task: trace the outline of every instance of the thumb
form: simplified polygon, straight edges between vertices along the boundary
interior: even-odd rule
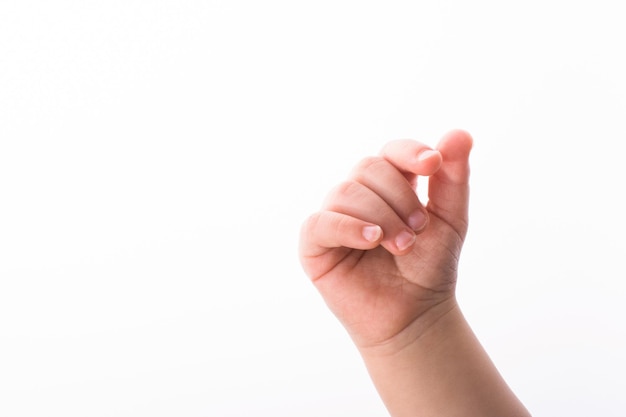
[[[455,130],[446,134],[440,141],[437,147],[442,157],[442,163],[440,169],[430,177],[428,191],[429,197],[428,210],[433,214],[452,226],[462,238],[466,236],[468,220],[469,192],[469,156],[474,139],[467,132],[460,130]]]

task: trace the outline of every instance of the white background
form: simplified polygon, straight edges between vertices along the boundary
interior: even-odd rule
[[[428,1],[27,1],[0,2],[0,416],[385,416],[385,412],[351,343],[301,270],[297,258],[298,227],[306,216],[317,209],[328,189],[343,179],[359,158],[376,153],[387,140],[410,137],[432,145],[450,128],[464,128],[473,134],[471,225],[462,260],[458,296],[465,314],[507,381],[535,416],[623,416],[626,338],[625,222],[623,143],[626,138],[626,28],[619,1],[440,2]]]

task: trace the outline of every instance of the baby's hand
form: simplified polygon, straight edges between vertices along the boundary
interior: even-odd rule
[[[456,305],[454,294],[458,259],[467,228],[469,157],[473,139],[464,131],[452,131],[444,137],[435,150],[412,140],[392,141],[384,147],[380,156],[367,158],[359,163],[348,180],[336,187],[324,203],[322,210],[310,216],[303,226],[301,235],[300,256],[303,266],[331,309],[347,329],[359,348],[390,344],[399,347],[417,339],[427,326]],[[426,208],[421,204],[415,191],[418,176],[429,176],[429,200]]]

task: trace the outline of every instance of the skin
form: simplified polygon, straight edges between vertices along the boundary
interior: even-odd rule
[[[330,308],[347,330],[360,352],[376,387],[392,416],[529,416],[528,412],[510,390],[481,346],[463,317],[455,298],[458,262],[468,225],[469,177],[469,156],[473,140],[467,132],[456,130],[445,135],[434,149],[413,140],[399,140],[386,143],[379,156],[365,158],[355,167],[349,178],[330,193],[321,210],[308,218],[301,230],[300,257],[302,265]],[[429,177],[428,205],[422,205],[415,191],[418,176]]]

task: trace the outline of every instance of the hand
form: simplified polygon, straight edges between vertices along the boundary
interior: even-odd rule
[[[391,141],[383,149],[380,156],[365,159],[358,164],[348,180],[341,184],[330,194],[321,211],[314,214],[304,223],[301,234],[300,257],[303,266],[330,308],[343,324],[360,349],[393,343],[397,347],[411,343],[431,324],[448,311],[456,307],[455,290],[458,260],[467,229],[469,186],[469,155],[472,145],[472,138],[464,131],[452,131],[443,137],[435,150],[412,140]],[[428,204],[424,208],[415,192],[417,176],[429,176]]]

